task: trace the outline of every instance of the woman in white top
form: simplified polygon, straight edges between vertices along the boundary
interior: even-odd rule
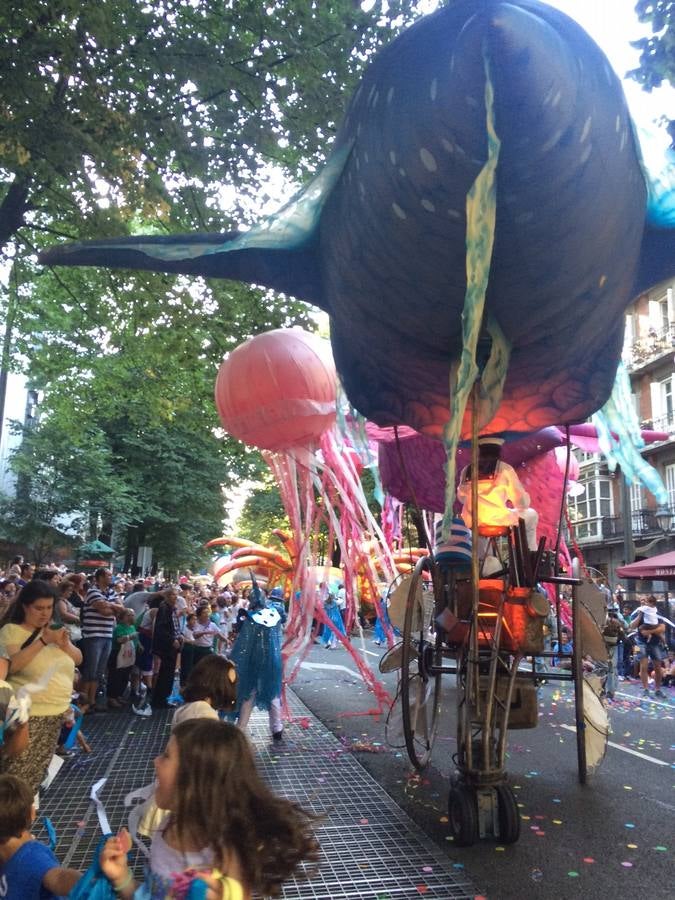
[[[210,617],[211,613],[209,605],[202,605],[197,612],[197,620],[192,629],[193,663],[195,665],[203,658],[213,652],[214,639],[219,638],[222,640],[227,640],[227,633],[220,628],[217,624],[212,621]]]

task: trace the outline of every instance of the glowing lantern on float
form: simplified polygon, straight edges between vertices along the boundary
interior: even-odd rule
[[[298,329],[277,329],[251,338],[234,350],[221,364],[215,386],[216,405],[223,426],[227,432],[249,445],[272,451],[280,451],[299,446],[310,446],[316,443],[322,434],[334,424],[336,416],[336,371],[328,343],[317,336]]]

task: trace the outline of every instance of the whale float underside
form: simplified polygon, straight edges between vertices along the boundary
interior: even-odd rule
[[[324,169],[278,214],[247,232],[128,238],[54,247],[40,257],[48,264],[114,266],[229,278],[266,285],[312,302],[329,313],[335,363],[352,404],[379,425],[404,424],[438,437],[448,419],[452,395],[449,373],[462,351],[461,317],[467,289],[467,196],[488,159],[486,79],[492,86],[494,126],[500,143],[496,172],[496,221],[484,312],[498,323],[511,349],[506,382],[490,431],[532,431],[549,425],[583,421],[603,404],[611,392],[623,340],[625,308],[637,293],[675,274],[674,234],[646,224],[647,192],[637,146],[621,85],[601,51],[575,21],[535,0],[475,3],[465,0],[420,20],[378,54],[354,95]]]

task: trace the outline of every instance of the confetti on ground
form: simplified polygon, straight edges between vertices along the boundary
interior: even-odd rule
[[[589,857],[585,857],[584,859],[583,857],[583,862],[587,864],[592,864],[595,862],[594,858]]]
[[[577,871],[573,871],[573,870],[567,873],[569,877],[574,878],[579,877],[579,873]]]
[[[622,861],[621,865],[626,868],[631,868],[633,867],[633,863],[629,861]]]

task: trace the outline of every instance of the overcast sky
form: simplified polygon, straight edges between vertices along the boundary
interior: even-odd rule
[[[635,13],[635,0],[548,0],[549,4],[558,8],[580,23],[607,55],[616,72],[624,81],[624,87],[633,118],[645,127],[661,114],[675,120],[675,90],[670,86],[648,93],[632,80],[624,77],[627,71],[637,67],[639,62],[639,51],[630,46],[630,42],[650,33],[650,28],[639,22]]]

